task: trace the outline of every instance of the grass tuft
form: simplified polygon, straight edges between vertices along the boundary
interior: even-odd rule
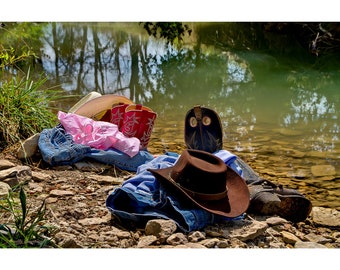
[[[55,247],[56,245],[45,235],[52,232],[53,228],[42,224],[45,219],[46,206],[44,201],[38,209],[33,212],[27,207],[26,194],[23,187],[19,186],[19,201],[14,197],[14,193],[12,190],[5,199],[0,199],[0,212],[1,220],[7,219],[9,221],[5,224],[0,224],[0,248],[30,248],[37,247],[35,248]]]
[[[40,78],[34,81],[30,78],[30,72],[23,78],[18,80],[18,79],[15,75],[7,81],[0,82],[0,141],[4,141],[3,147],[14,144],[35,134],[45,128],[49,128],[56,124],[57,120],[56,116],[52,111],[49,106],[52,101],[57,99],[59,92],[55,90],[50,90],[42,89],[43,84],[46,82],[47,78]]]

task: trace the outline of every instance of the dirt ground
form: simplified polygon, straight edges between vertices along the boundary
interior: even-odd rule
[[[135,228],[130,224],[129,228],[123,227],[118,221],[113,219],[105,204],[106,199],[115,187],[119,187],[123,182],[135,174],[120,170],[114,167],[92,162],[81,162],[73,166],[62,166],[50,168],[43,162],[39,153],[24,162],[16,158],[15,148],[0,152],[0,160],[6,160],[11,162],[15,165],[26,166],[30,167],[32,174],[28,176],[22,176],[20,181],[25,181],[25,190],[27,194],[30,213],[34,214],[44,201],[46,202],[45,224],[53,229],[51,234],[46,236],[52,238],[54,243],[63,248],[137,248],[144,234],[144,228]],[[218,240],[226,247],[239,247],[243,248],[272,247],[278,248],[293,247],[292,243],[282,237],[281,231],[286,231],[305,241],[309,239],[306,235],[315,235],[322,236],[325,242],[330,247],[339,247],[339,234],[336,230],[326,227],[314,226],[310,219],[297,224],[285,223],[275,232],[268,230],[251,241],[243,242],[235,238]],[[217,241],[213,233],[208,238]],[[157,244],[157,248],[171,246]],[[2,221],[8,218],[0,213]],[[248,216],[247,219],[253,220],[257,218]],[[265,220],[260,216],[260,220]]]

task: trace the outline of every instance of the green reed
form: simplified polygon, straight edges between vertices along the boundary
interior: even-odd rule
[[[0,248],[34,248],[56,247],[48,235],[54,231],[53,227],[44,224],[46,209],[45,201],[44,200],[37,210],[30,209],[27,204],[27,198],[23,186],[21,185],[18,192],[10,191],[6,198],[0,198],[0,212],[2,223],[6,218],[7,223],[0,224]],[[19,195],[19,203],[15,196],[15,195]]]

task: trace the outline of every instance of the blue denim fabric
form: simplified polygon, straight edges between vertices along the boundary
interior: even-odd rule
[[[106,206],[111,213],[125,224],[129,224],[133,223],[138,227],[143,228],[148,220],[155,218],[173,219],[181,231],[189,232],[195,230],[201,229],[208,225],[225,220],[233,220],[221,216],[215,215],[202,209],[195,208],[185,205],[170,194],[168,194],[166,189],[161,185],[151,172],[147,171],[148,168],[158,169],[173,166],[179,155],[162,155],[139,167],[135,176],[124,182],[122,186],[114,190],[108,197],[106,201]],[[224,153],[224,157],[228,163],[229,157]],[[242,218],[242,215],[234,219]]]
[[[236,172],[242,177],[243,177],[243,173],[242,168],[234,161],[236,161],[238,157],[235,155],[226,150],[220,150],[214,153],[214,155],[215,155],[224,161],[224,163],[234,170]]]
[[[105,164],[112,164],[121,169],[133,172],[136,172],[139,166],[150,161],[154,159],[153,155],[151,155],[148,151],[144,150],[139,151],[135,156],[131,157],[124,153],[118,150],[111,148],[107,150],[100,150],[92,148],[90,153],[86,153],[85,157],[92,159]]]
[[[104,151],[80,144],[75,144],[71,135],[66,133],[62,126],[58,125],[57,127],[50,129],[45,129],[41,132],[38,143],[38,146],[42,155],[43,160],[52,166],[63,165],[71,165],[85,158],[92,159],[99,162],[116,166],[121,169],[136,172],[139,166],[152,160],[153,156],[147,151],[141,151],[132,158],[124,153],[112,148]]]
[[[77,162],[83,158],[87,153],[91,152],[91,148],[88,146],[77,144],[74,143],[71,135],[66,133],[62,127],[58,126],[51,129],[44,129],[40,134],[38,142],[38,146],[42,155],[43,160],[49,164],[53,166],[58,165],[68,165]]]

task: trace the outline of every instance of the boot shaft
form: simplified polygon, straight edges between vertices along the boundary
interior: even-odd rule
[[[128,137],[137,137],[140,141],[141,145],[141,149],[145,149],[149,142],[157,114],[147,107],[140,104],[133,104],[126,107],[124,116],[123,123],[121,130],[124,135]]]
[[[111,110],[111,115],[110,122],[117,125],[119,130],[121,131],[123,124],[126,107],[130,104],[120,103],[119,104],[114,106]]]

